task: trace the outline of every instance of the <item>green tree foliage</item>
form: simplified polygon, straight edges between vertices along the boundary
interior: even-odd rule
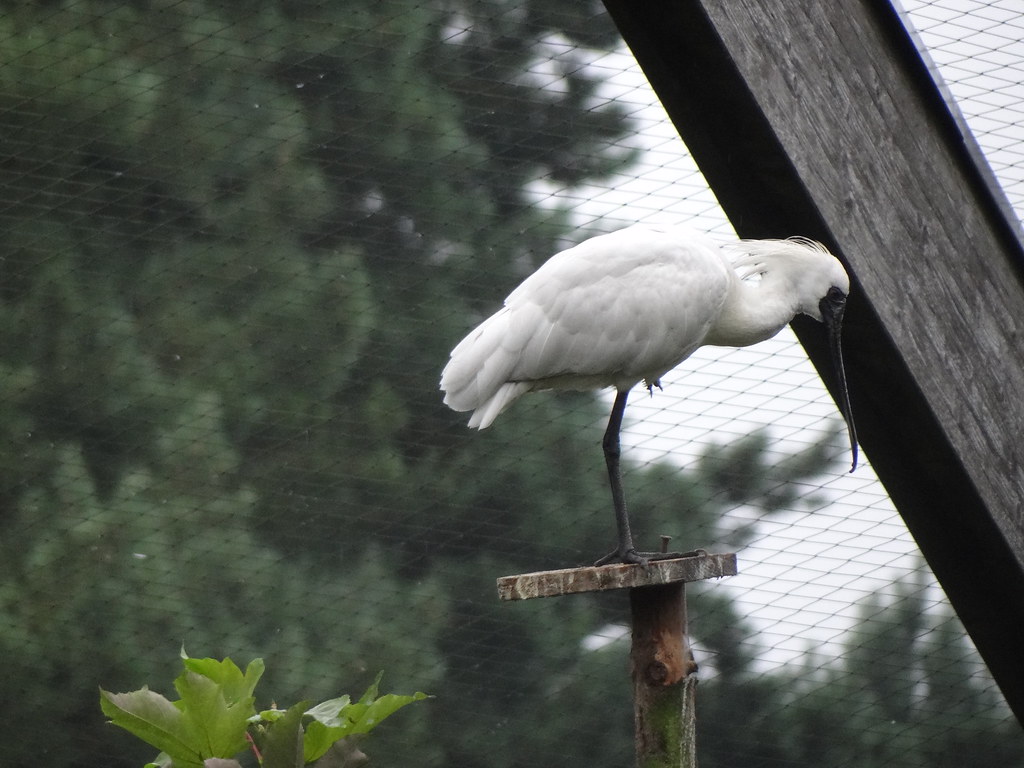
[[[438,685],[443,665],[428,638],[437,632],[446,599],[433,579],[401,587],[405,597],[399,605],[387,559],[369,546],[342,579],[307,561],[295,560],[260,543],[253,534],[254,494],[250,489],[232,487],[235,457],[223,437],[222,410],[212,395],[181,414],[181,423],[158,437],[156,451],[165,451],[161,477],[144,468],[127,474],[107,498],[99,498],[78,447],[61,448],[48,487],[27,492],[7,530],[21,534],[0,539],[5,572],[0,584],[0,612],[5,618],[0,650],[16,662],[6,665],[0,678],[12,697],[2,704],[4,725],[19,733],[45,733],[47,719],[58,722],[70,735],[44,744],[26,738],[11,746],[11,764],[26,764],[42,753],[52,765],[99,765],[100,755],[137,755],[128,765],[139,765],[145,755],[130,741],[96,727],[95,706],[87,692],[101,682],[113,688],[137,687],[159,673],[169,678],[174,643],[277,659],[282,669],[269,671],[265,690],[287,701],[303,695],[326,696],[343,680],[364,680],[381,666],[415,687]],[[425,724],[422,716],[410,727],[422,736]],[[83,737],[96,753],[81,755]]]
[[[947,609],[929,609],[927,588],[919,578],[898,582],[891,597],[875,594],[861,605],[858,623],[846,633],[841,652],[830,658],[819,652],[808,653],[800,666],[763,677],[753,689],[760,693],[752,704],[743,708],[747,729],[724,735],[713,711],[703,710],[700,725],[716,747],[701,762],[713,765],[732,765],[736,754],[743,754],[745,765],[840,766],[914,768],[921,766],[1021,765],[1020,728],[992,688],[979,682],[985,678],[978,658],[968,644],[961,624]],[[730,705],[740,699],[727,697]]]
[[[409,714],[399,740],[382,735],[374,756],[383,765],[622,765],[632,750],[625,658],[621,645],[584,653],[583,640],[624,613],[616,598],[509,607],[496,604],[492,579],[505,573],[585,562],[611,548],[613,535],[599,446],[603,409],[590,394],[549,395],[522,402],[489,431],[473,434],[440,403],[436,381],[451,346],[525,274],[572,238],[568,211],[537,206],[529,185],[542,178],[568,186],[600,178],[631,160],[615,143],[630,126],[623,109],[598,98],[599,76],[584,66],[585,53],[546,60],[546,48],[612,46],[617,35],[599,3],[240,0],[23,2],[0,2],[0,129],[6,153],[0,171],[0,505],[0,650],[0,723],[25,737],[9,744],[0,764],[75,767],[138,765],[127,740],[100,725],[94,694],[97,684],[124,691],[171,675],[166,662],[181,645],[200,655],[267,658],[266,689],[286,701],[368,683],[379,668],[397,685],[437,693],[436,706]],[[665,466],[630,469],[627,484],[642,537],[670,533],[681,546],[742,546],[751,529],[722,527],[721,513],[743,503],[770,513],[792,502],[786,482],[818,474],[826,462],[817,447],[774,467],[765,462],[763,434],[711,451],[692,473]],[[725,692],[750,708],[772,709],[774,687],[755,682],[743,624],[717,592],[694,601]],[[720,700],[721,739],[740,728],[741,707]]]

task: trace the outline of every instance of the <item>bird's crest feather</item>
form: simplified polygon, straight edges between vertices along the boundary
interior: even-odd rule
[[[784,239],[743,240],[722,246],[734,268],[741,280],[747,280],[764,274],[769,268],[768,262],[771,257],[787,253],[813,252],[831,255],[827,248],[819,242],[802,236],[796,236]]]

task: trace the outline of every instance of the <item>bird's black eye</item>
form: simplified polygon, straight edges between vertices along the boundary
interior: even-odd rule
[[[826,297],[830,302],[836,302],[845,301],[846,295],[841,289],[835,286],[831,286],[827,292]]]
[[[820,312],[823,318],[828,317],[841,317],[845,309],[847,297],[845,293],[837,286],[830,287],[825,296],[819,301],[818,306]]]
[[[846,305],[847,296],[839,287],[831,286],[825,296],[819,301],[819,307],[824,314],[825,307],[829,307],[832,311],[840,310]]]

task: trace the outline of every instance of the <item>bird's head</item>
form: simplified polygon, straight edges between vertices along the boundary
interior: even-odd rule
[[[852,455],[852,471],[857,467],[858,447],[855,427],[853,423],[841,347],[842,324],[850,288],[850,279],[842,263],[819,242],[800,237],[783,240],[743,241],[746,256],[740,276],[760,275],[772,285],[770,292],[776,298],[795,302],[789,306],[794,314],[806,314],[825,325],[834,365],[837,389],[837,402],[849,432]]]
[[[841,341],[842,323],[850,290],[850,279],[842,264],[821,243],[801,238],[792,238],[786,243],[793,243],[802,255],[793,257],[807,262],[803,271],[797,273],[800,282],[801,312],[825,324],[836,377],[838,405],[848,428],[852,455],[851,473],[856,469],[858,458],[858,445],[855,426],[853,421],[842,354]]]
[[[820,243],[801,237],[794,237],[776,242],[775,258],[779,264],[775,273],[790,283],[789,293],[797,302],[796,312],[808,315],[818,321],[827,323],[838,314],[840,322],[846,299],[850,291],[850,279],[841,262]]]

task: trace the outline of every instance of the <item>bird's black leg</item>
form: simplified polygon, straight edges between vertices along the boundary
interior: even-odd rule
[[[602,442],[609,478],[619,539],[617,550],[597,561],[596,565],[602,565],[615,561],[627,563],[646,563],[646,559],[638,554],[633,543],[621,480],[620,459],[620,432],[628,395],[628,391],[617,391],[607,427]]]
[[[677,552],[670,553],[638,552],[634,545],[622,485],[620,463],[620,432],[629,391],[618,391],[613,406],[602,444],[606,462],[613,501],[619,541],[617,549],[597,561],[594,565],[599,566],[614,562],[631,563],[645,565],[652,559],[673,559],[685,555]]]

